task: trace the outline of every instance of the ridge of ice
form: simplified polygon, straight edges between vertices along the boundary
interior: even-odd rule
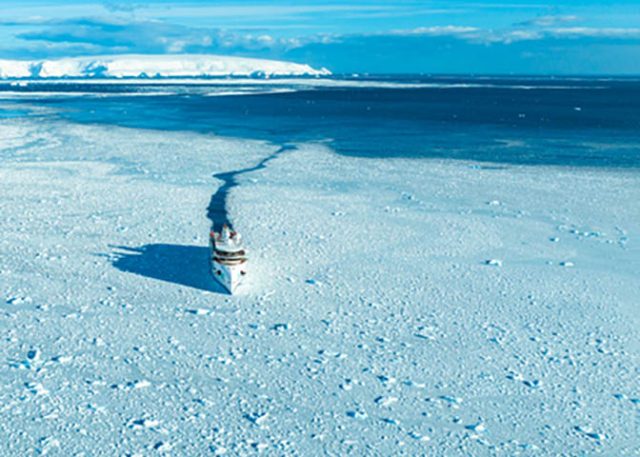
[[[62,78],[160,78],[183,77],[219,77],[228,76],[251,77],[290,76],[324,76],[332,74],[326,69],[315,69],[308,65],[282,61],[215,55],[198,55],[194,54],[178,55],[142,55],[131,54],[125,55],[78,57],[52,60],[14,60],[0,59],[0,79],[28,78],[35,79]]]

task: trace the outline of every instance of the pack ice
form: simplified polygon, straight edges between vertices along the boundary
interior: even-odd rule
[[[359,158],[338,155],[323,144],[304,143],[273,158],[266,167],[242,175],[230,195],[229,210],[252,253],[252,281],[241,295],[231,297],[217,288],[208,271],[206,208],[219,183],[212,175],[251,167],[279,149],[277,144],[208,135],[73,124],[44,114],[34,119],[5,119],[0,126],[0,437],[1,455],[412,455],[638,455],[638,295],[640,175],[632,171],[513,166],[485,167],[463,161]]]

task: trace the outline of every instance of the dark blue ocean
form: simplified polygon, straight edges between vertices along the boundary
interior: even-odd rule
[[[286,81],[271,81],[267,84],[246,82],[229,84],[152,84],[42,83],[23,86],[0,83],[0,100],[8,98],[13,105],[12,111],[0,111],[0,118],[26,114],[28,104],[55,108],[55,116],[81,123],[106,124],[150,129],[195,131],[270,141],[279,145],[305,141],[324,141],[340,154],[369,157],[451,158],[496,163],[601,167],[640,167],[640,79],[378,77],[327,81],[347,84],[308,85]]]

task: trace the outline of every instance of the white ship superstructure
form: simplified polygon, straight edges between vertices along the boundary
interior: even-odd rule
[[[211,259],[211,268],[214,278],[228,290],[232,294],[242,282],[247,273],[247,258],[240,234],[232,230],[225,224],[219,233],[212,231],[210,235]]]

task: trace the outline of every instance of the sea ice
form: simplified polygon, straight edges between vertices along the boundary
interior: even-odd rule
[[[484,168],[460,161],[340,156],[323,144],[299,144],[297,150],[275,157],[265,168],[241,177],[230,195],[229,211],[251,252],[251,280],[243,294],[231,297],[218,291],[208,272],[206,207],[220,182],[211,175],[251,167],[280,148],[265,142],[200,134],[75,124],[42,115],[35,119],[4,119],[0,126],[0,282],[3,342],[0,348],[0,449],[1,455],[30,455],[47,448],[52,455],[80,455],[90,449],[116,454],[253,455],[263,448],[267,455],[494,455],[546,455],[637,454],[638,368],[636,277],[640,178],[635,171],[532,167]],[[508,268],[488,268],[483,262],[497,257],[508,260]],[[547,267],[570,259],[577,264],[572,270]]]

